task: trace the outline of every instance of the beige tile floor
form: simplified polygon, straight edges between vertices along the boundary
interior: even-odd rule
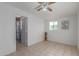
[[[63,44],[54,42],[46,41],[42,41],[44,42],[40,42],[29,47],[24,47],[23,45],[19,44],[17,44],[17,51],[7,56],[78,56],[78,52],[76,47]]]

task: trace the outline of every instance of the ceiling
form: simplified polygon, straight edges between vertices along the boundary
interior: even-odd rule
[[[9,4],[24,11],[27,11],[36,15],[42,18],[42,19],[46,19],[49,20],[47,19],[57,18],[55,19],[69,16],[77,15],[79,8],[79,2],[56,2],[55,4],[51,5],[51,8],[54,10],[51,12],[47,11],[43,11],[37,12],[35,8],[36,6],[37,8],[38,4],[37,2],[7,2],[7,4]]]

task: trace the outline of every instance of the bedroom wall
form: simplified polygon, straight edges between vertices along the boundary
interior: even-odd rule
[[[5,55],[10,53],[16,51],[16,47],[15,34],[15,16],[13,15],[15,15],[12,9],[12,8],[9,7],[1,3],[0,4],[0,55]]]
[[[21,11],[23,10],[17,9],[15,8],[16,15],[24,16],[28,18],[27,19],[28,23],[27,21],[28,25],[27,27],[28,27],[27,31],[28,35],[28,38],[27,41],[29,47],[31,45],[37,43],[44,40],[44,20],[33,14],[27,12]]]
[[[29,46],[33,44],[37,43],[44,40],[44,20],[41,19],[35,16],[33,16],[35,17],[31,16],[28,21],[28,44]]]
[[[77,44],[77,16],[68,16],[70,17],[65,17],[57,19],[50,20],[46,20],[45,23],[45,29],[47,30],[44,30],[48,32],[48,40],[57,42],[66,44],[76,46]],[[49,22],[51,21],[58,21],[58,29],[53,31],[49,31]],[[65,30],[61,29],[61,21],[64,20],[68,20],[69,22],[69,30]]]
[[[0,55],[6,55],[16,51],[16,31],[15,20],[16,16],[23,16],[28,17],[28,46],[29,46],[38,42],[42,41],[44,37],[43,33],[44,35],[44,30],[43,26],[44,26],[43,20],[36,16],[27,12],[25,12],[21,10],[16,8],[4,3],[0,3]]]

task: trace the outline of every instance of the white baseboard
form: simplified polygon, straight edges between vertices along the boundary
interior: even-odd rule
[[[16,48],[8,50],[4,52],[2,52],[1,51],[0,56],[6,56],[16,51]]]
[[[38,43],[44,40],[38,40],[40,41],[36,41],[32,43],[28,44],[28,46],[30,46]]]

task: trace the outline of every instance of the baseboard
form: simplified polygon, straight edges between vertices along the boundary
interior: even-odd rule
[[[61,44],[68,45],[69,46],[73,46],[78,47],[76,45],[68,44],[67,44],[63,42],[51,41],[53,40],[49,40],[47,41],[55,42]]]
[[[13,50],[9,50],[4,53],[0,54],[0,56],[6,56],[16,51],[16,49],[11,49]]]
[[[40,42],[45,41],[43,40],[39,40],[41,41],[37,41],[30,44],[27,45],[30,46],[31,46]]]

